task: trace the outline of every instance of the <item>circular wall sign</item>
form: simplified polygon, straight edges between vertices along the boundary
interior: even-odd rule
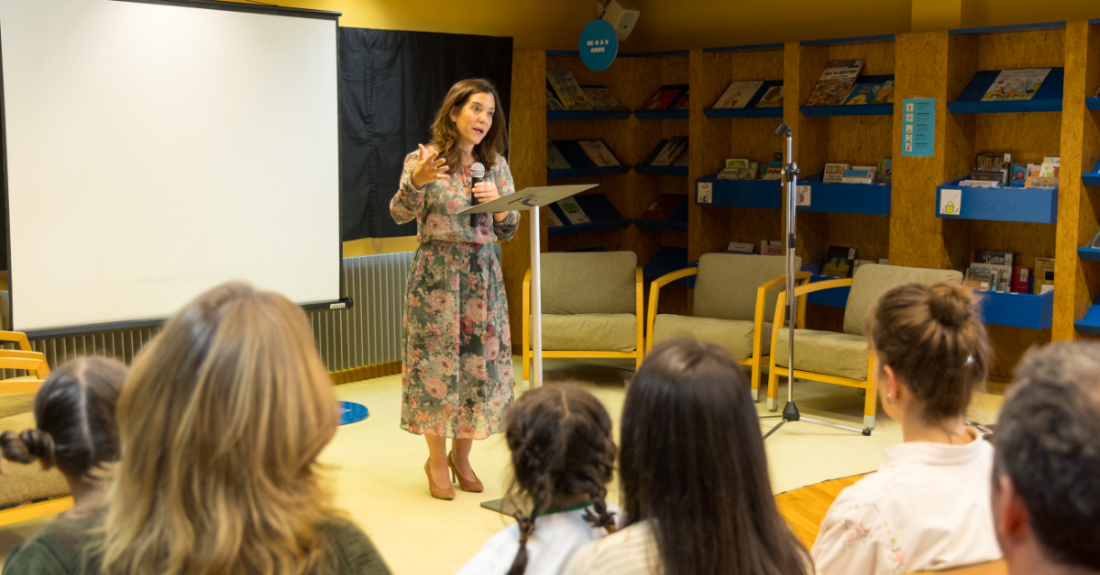
[[[610,66],[617,55],[618,43],[615,28],[608,22],[601,19],[590,21],[583,30],[579,42],[579,50],[582,61],[588,68],[598,71],[603,70]]]

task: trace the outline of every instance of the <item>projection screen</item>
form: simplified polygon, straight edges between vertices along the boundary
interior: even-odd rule
[[[13,330],[54,334],[153,323],[169,316],[201,292],[227,281],[241,279],[305,305],[341,300],[337,75],[337,14],[284,10],[278,14],[205,8],[202,0],[175,3],[107,0],[0,0],[0,26],[11,298],[10,323]]]

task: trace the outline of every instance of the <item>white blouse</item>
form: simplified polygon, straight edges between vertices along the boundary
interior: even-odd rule
[[[902,443],[885,449],[883,463],[879,470],[842,491],[828,511],[811,552],[818,573],[822,575],[892,575],[927,570],[939,570],[992,561],[1002,557],[995,535],[990,496],[994,448],[971,428],[966,428],[974,440],[964,446],[919,442]]]
[[[537,517],[527,543],[528,560],[525,575],[563,575],[574,555],[583,547],[608,534],[604,528],[595,528],[584,519],[584,515],[591,505],[578,509],[554,513]],[[519,548],[519,525],[514,523],[495,533],[478,553],[459,570],[456,575],[505,575],[511,567]],[[623,513],[617,505],[607,503],[608,512],[613,512],[617,526],[623,524]]]
[[[578,552],[569,568],[568,575],[649,575],[662,572],[656,537],[650,521],[646,520],[634,524],[587,546]]]

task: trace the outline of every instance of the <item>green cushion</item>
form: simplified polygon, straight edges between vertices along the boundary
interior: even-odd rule
[[[635,351],[637,347],[637,320],[635,314],[584,314],[560,315],[542,314],[542,347],[544,351],[617,351],[628,352]]]
[[[867,264],[859,267],[854,277],[845,312],[843,330],[847,334],[863,336],[866,316],[882,295],[894,287],[909,283],[918,283],[929,285],[943,281],[961,282],[963,273],[953,270],[938,270],[886,265]]]
[[[636,278],[637,256],[632,252],[613,252],[543,253],[540,260],[542,313],[562,315],[575,314],[636,314]]]
[[[857,380],[866,380],[868,365],[869,345],[865,337],[842,333],[803,329],[797,329],[795,333],[795,360],[797,370],[842,377]],[[777,334],[773,356],[777,366],[789,367],[788,329],[780,329]]]
[[[771,256],[743,254],[710,253],[700,257],[694,293],[694,315],[700,317],[750,321],[754,320],[757,290],[761,284],[777,276],[784,274],[786,269],[785,256]],[[786,288],[782,283],[767,294],[764,318],[772,320],[778,292]],[[801,267],[801,258],[795,256],[795,270]]]
[[[62,497],[70,494],[69,486],[62,473],[56,467],[45,472],[38,462],[27,465],[3,460],[0,464],[0,507],[29,503],[40,499]],[[18,432],[35,427],[35,421],[32,413],[28,412],[0,419],[0,432],[8,430]]]
[[[745,321],[661,314],[655,317],[653,332],[653,340],[655,344],[670,339],[681,337],[688,337],[717,344],[728,352],[738,362],[752,357],[753,333],[754,329],[753,322]],[[771,344],[771,323],[763,323],[761,347],[763,354],[767,354]]]

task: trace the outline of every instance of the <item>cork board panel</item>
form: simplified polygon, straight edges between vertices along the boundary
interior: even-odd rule
[[[784,56],[785,77],[784,122],[794,130],[793,153],[802,174],[809,175],[821,172],[827,160],[828,132],[828,118],[802,116],[798,107],[808,99],[829,58],[829,52],[825,48],[802,46],[796,42],[789,42],[785,44]],[[796,215],[797,252],[806,263],[823,259],[829,243],[828,222],[827,214],[815,213],[802,213]],[[785,218],[787,198],[783,197],[783,201]],[[782,229],[786,229],[785,221]]]
[[[1036,330],[996,325],[987,325],[987,331],[993,352],[993,359],[990,368],[990,380],[1007,381],[1011,379],[1013,370],[1021,357],[1031,346],[1041,346],[1051,342],[1051,329]]]
[[[895,42],[880,42],[867,44],[854,44],[824,47],[815,47],[819,50],[827,50],[829,60],[844,59],[865,59],[861,75],[882,75],[895,73]],[[823,69],[818,71],[818,77]]]
[[[690,78],[693,94],[690,105],[689,135],[691,144],[689,148],[689,240],[688,253],[689,261],[696,261],[702,254],[723,250],[729,240],[729,217],[724,210],[710,206],[702,206],[695,203],[695,179],[715,172],[714,167],[727,157],[732,126],[728,120],[708,120],[702,110],[711,105],[728,83],[724,73],[716,73],[716,70],[725,70],[730,65],[731,55],[706,53],[697,49],[690,52]]]
[[[977,35],[977,65],[979,70],[1061,67],[1065,61],[1065,30],[1061,29],[1043,30]]]
[[[547,251],[554,252],[573,251],[594,248],[602,248],[607,251],[634,251],[632,247],[625,242],[624,230],[619,230],[608,230],[561,236],[550,237]],[[640,257],[639,262],[644,264]]]

